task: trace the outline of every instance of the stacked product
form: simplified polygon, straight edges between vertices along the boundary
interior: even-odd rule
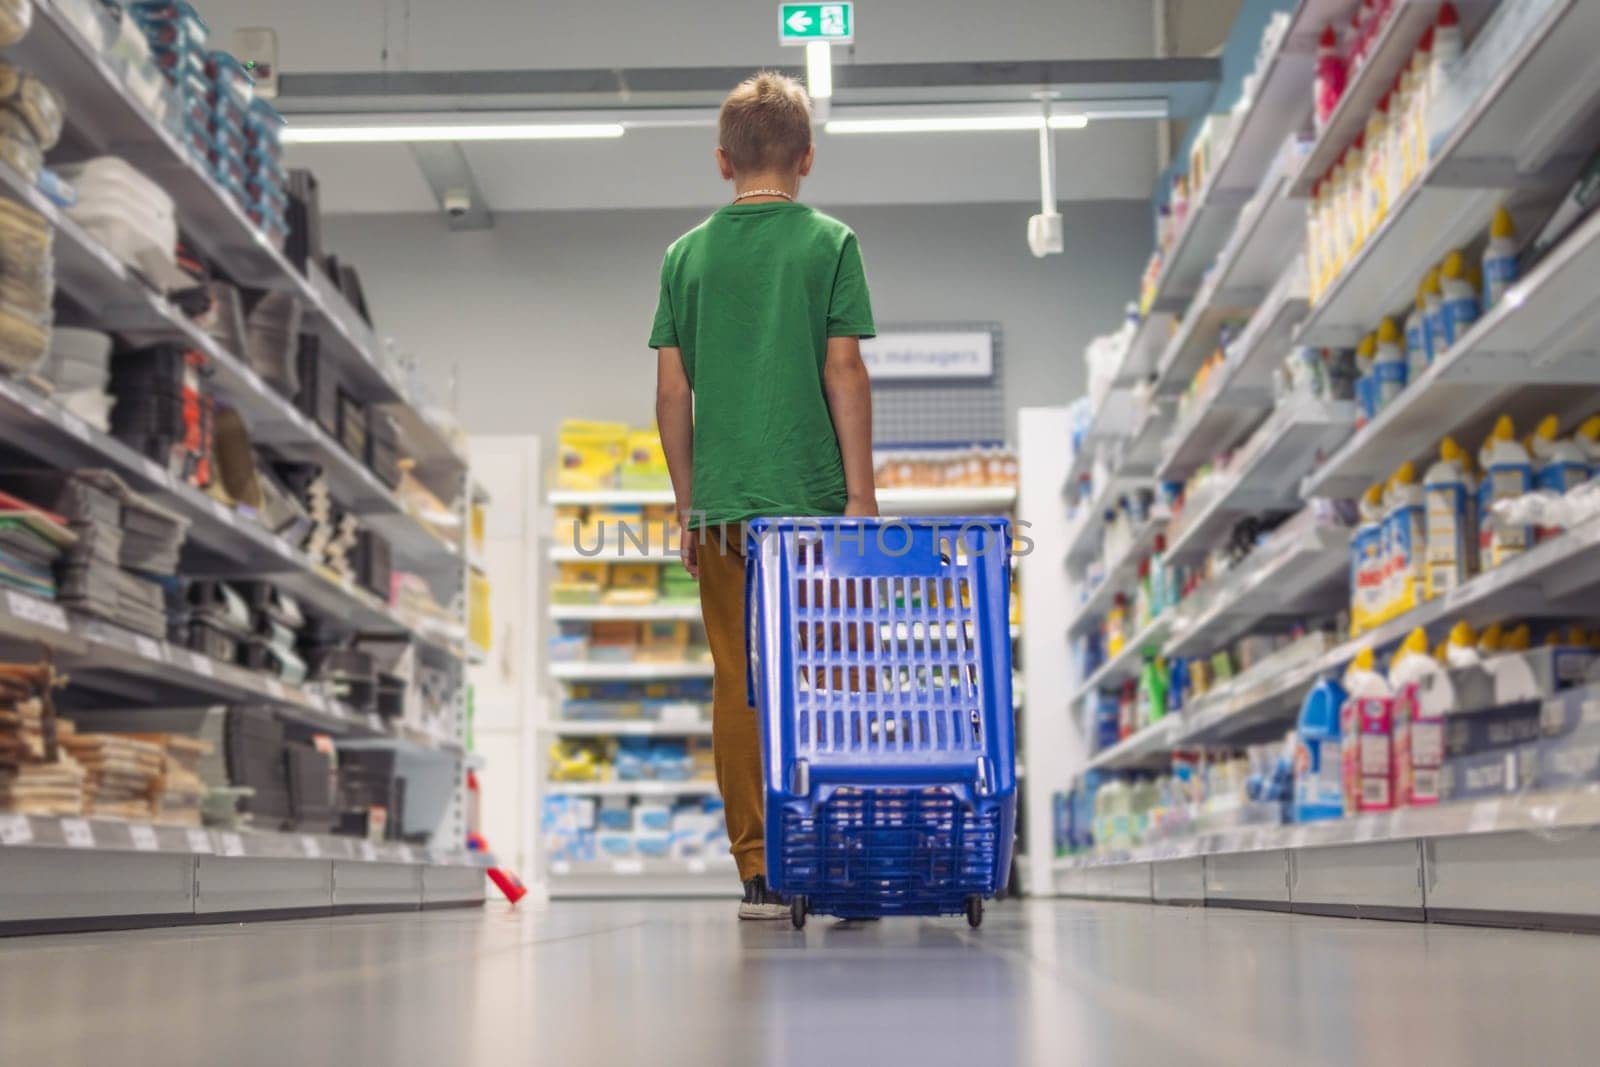
[[[710,780],[713,775],[709,738],[661,738],[626,736],[618,738],[586,738],[557,741],[548,752],[551,781],[587,782],[604,780],[681,782]]]
[[[291,816],[285,758],[284,728],[268,708],[234,706],[208,714],[199,737],[214,746],[214,753],[201,759],[200,774],[209,787],[234,787],[250,791],[238,801],[240,809],[248,814],[258,829],[275,829],[287,823]]]
[[[356,647],[359,652],[370,657],[375,667],[375,702],[377,712],[386,719],[403,719],[425,729],[422,686],[420,680],[416,645],[408,637],[390,637],[364,637],[358,640]]]
[[[239,591],[248,608],[251,618],[251,631],[243,646],[241,660],[249,668],[268,673],[282,681],[296,685],[302,683],[308,674],[306,664],[295,650],[307,621],[297,600],[269,582],[250,582],[241,584]]]
[[[78,540],[61,516],[42,510],[19,498],[0,491],[0,587],[17,589],[52,600],[58,592],[54,569],[63,552],[70,549]]]
[[[102,433],[109,433],[112,399],[109,394],[110,362],[113,340],[109,335],[100,331],[57,326],[51,331],[50,348],[45,360],[36,371],[36,376],[52,386],[56,402]]]
[[[30,371],[38,364],[49,347],[53,308],[54,284],[53,230],[45,219],[37,213],[12,201],[0,199],[0,368],[20,372]]]
[[[630,505],[614,504],[584,507],[563,505],[556,507],[552,530],[558,548],[603,561],[614,561],[676,552],[679,546],[681,527],[674,505]]]
[[[163,733],[143,736],[139,738],[161,747],[163,754],[163,766],[155,801],[155,822],[198,827],[201,823],[201,807],[207,788],[200,775],[201,761],[212,752],[211,742],[179,734]]]
[[[245,117],[244,128],[246,145],[245,166],[246,171],[247,213],[275,248],[283,249],[289,233],[289,204],[286,173],[282,163],[281,131],[285,121],[270,102],[260,97],[251,101]]]
[[[641,720],[681,726],[701,723],[707,720],[711,698],[711,679],[683,679],[639,684],[616,682],[590,683],[574,683],[568,686],[559,708],[559,718],[568,721]]]
[[[337,699],[359,713],[375,712],[378,707],[378,672],[373,655],[368,652],[321,641],[314,630],[308,632],[305,654],[311,666],[310,678],[321,685]]]
[[[208,28],[189,4],[180,2],[153,2],[147,0],[129,5],[129,11],[146,40],[151,58],[168,83],[173,108],[166,119],[193,159],[202,166],[209,167],[213,143],[210,125],[209,83],[206,74]]]
[[[960,449],[931,449],[875,454],[875,481],[877,489],[961,488],[1013,487],[1017,484],[1018,465],[1014,451],[996,446],[981,445]]]
[[[37,180],[43,167],[44,155],[57,144],[62,130],[63,108],[58,95],[35,76],[4,63],[0,63],[0,159],[11,166],[29,185]]]
[[[303,310],[297,298],[289,292],[266,292],[253,295],[248,314],[244,318],[243,345],[229,350],[243,353],[256,371],[284,395],[293,397],[299,389],[298,360],[300,330],[303,319]]]
[[[254,633],[250,608],[244,597],[230,584],[215,580],[197,580],[189,582],[171,617],[172,638],[176,643],[225,663],[239,663],[242,648]]]
[[[426,579],[420,575],[404,571],[393,571],[392,576],[390,601],[397,615],[414,629],[446,643],[459,643],[465,636],[457,613],[439,602]]]
[[[163,747],[130,735],[103,733],[79,733],[69,720],[57,720],[57,741],[85,770],[84,797],[86,814],[129,819],[149,820],[154,814],[165,765]]]
[[[254,95],[254,84],[247,70],[235,57],[224,51],[211,51],[206,54],[204,68],[207,91],[208,116],[211,145],[209,159],[211,175],[241,210],[248,210],[250,199],[246,186],[251,174],[246,162],[247,143],[244,124]]]
[[[643,858],[695,861],[732,862],[723,822],[724,810],[721,800],[715,797],[669,802],[607,797],[600,801],[588,797],[556,795],[544,798],[542,824],[546,852],[552,863],[565,864]]]
[[[130,164],[116,157],[107,156],[60,168],[61,177],[72,184],[77,194],[77,202],[67,210],[68,216],[108,250],[115,258],[139,272],[162,292],[186,287],[193,281],[178,269],[176,250],[179,237],[172,198]]]
[[[56,744],[56,721],[49,694],[56,680],[49,664],[0,664],[0,812],[45,815],[79,815],[83,811],[84,770]]]
[[[291,809],[294,826],[297,830],[324,833],[333,831],[338,816],[338,768],[330,745],[316,745],[291,742],[284,747]]]
[[[115,436],[182,479],[202,487],[211,484],[216,425],[209,361],[204,354],[165,344],[119,354],[113,357],[111,387],[116,400],[112,413],[112,431]]]
[[[340,811],[339,832],[374,840],[401,838],[404,820],[405,779],[396,775],[395,752],[384,749],[345,749],[340,754],[339,767]]]
[[[390,543],[371,527],[361,526],[358,530],[352,555],[351,566],[356,583],[384,601],[390,598],[392,583],[392,553]]]
[[[625,424],[566,419],[560,427],[558,441],[558,466],[554,482],[562,489],[587,490],[625,488],[641,490],[667,488],[670,484],[658,435],[649,430],[630,430]]]

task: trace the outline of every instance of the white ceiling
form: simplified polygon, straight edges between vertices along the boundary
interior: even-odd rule
[[[197,0],[221,47],[234,26],[271,26],[280,38],[280,67],[285,73],[720,65],[745,68],[799,61],[796,52],[776,45],[777,0],[590,0],[557,4],[542,0],[363,0],[358,4],[308,0]],[[857,5],[858,44],[837,61],[881,62],[1149,57],[1152,53],[1153,19],[1151,0],[868,0]],[[472,144],[463,148],[492,211],[693,207],[719,204],[725,195],[711,163],[712,128],[631,130],[621,141]],[[819,136],[817,169],[805,195],[819,204],[1031,202],[1039,196],[1036,138],[1024,132],[949,135]],[[290,161],[312,167],[322,181],[324,210],[338,213],[428,212],[438,209],[434,197],[404,146],[296,146]],[[1058,196],[1067,200],[1148,197],[1157,171],[1157,125],[1149,121],[1119,120],[1058,134]]]

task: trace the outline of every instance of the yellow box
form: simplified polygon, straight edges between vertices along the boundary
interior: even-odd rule
[[[659,620],[646,623],[642,626],[642,646],[638,656],[642,659],[673,662],[685,659],[689,643],[689,623],[681,620]]]
[[[473,645],[487,652],[492,649],[492,621],[490,609],[490,584],[487,576],[473,568],[470,572],[468,587],[468,624],[469,638]]]
[[[650,489],[671,487],[670,476],[658,432],[653,428],[646,430],[634,430],[627,435],[626,452],[620,471],[620,483],[623,488],[634,489]]]
[[[586,490],[614,488],[617,483],[618,473],[626,451],[629,430],[624,424],[567,420],[561,424],[558,440],[558,468],[556,478],[557,487],[565,489]]]
[[[618,589],[647,589],[654,590],[659,588],[662,567],[656,564],[618,563],[611,566],[610,587]]]
[[[602,588],[609,583],[610,565],[599,561],[583,561],[558,563],[558,584],[567,585],[590,585]]]

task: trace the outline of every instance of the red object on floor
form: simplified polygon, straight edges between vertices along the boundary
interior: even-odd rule
[[[487,875],[506,897],[510,903],[514,905],[527,894],[527,889],[515,873],[508,870],[497,868],[487,868]]]

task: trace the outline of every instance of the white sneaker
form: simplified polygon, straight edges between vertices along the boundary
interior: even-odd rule
[[[744,895],[739,908],[739,919],[758,920],[780,920],[789,919],[791,915],[789,903],[780,895],[769,888],[764,875],[756,875],[743,883]]]

